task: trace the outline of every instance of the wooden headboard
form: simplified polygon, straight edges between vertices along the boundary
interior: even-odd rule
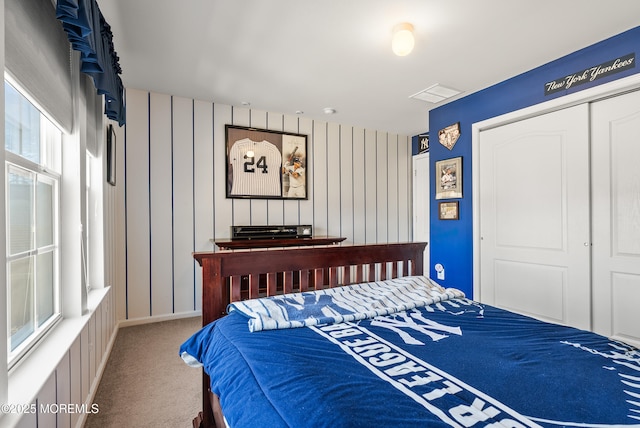
[[[235,301],[296,291],[304,291],[409,275],[423,275],[423,253],[427,244],[422,242],[366,245],[335,245],[316,247],[298,247],[283,249],[272,249],[241,251],[197,252],[192,255],[202,267],[202,320],[205,325],[224,315],[228,304]]]
[[[284,249],[242,250],[211,252],[197,252],[192,255],[202,267],[202,322],[203,326],[225,315],[228,304],[234,301],[299,291],[304,291],[406,276],[423,274],[423,255],[427,244],[423,242],[364,245],[333,245],[317,247],[291,247]],[[214,419],[218,419],[218,426],[223,426],[217,397],[209,392],[209,380],[205,373],[203,377],[203,412],[194,421],[194,426],[216,427]]]

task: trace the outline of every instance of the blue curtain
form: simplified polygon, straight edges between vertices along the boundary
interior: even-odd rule
[[[120,76],[122,71],[119,64],[119,59],[114,49],[111,28],[105,20],[95,0],[57,0],[56,16],[61,22],[73,48],[81,53],[81,71],[91,76],[98,93],[105,96],[105,110],[107,117],[118,122],[120,126],[125,124],[124,88]]]

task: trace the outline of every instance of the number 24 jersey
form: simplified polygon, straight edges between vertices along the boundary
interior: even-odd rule
[[[282,159],[280,152],[275,145],[267,141],[256,142],[246,138],[234,143],[230,150],[229,159],[233,169],[233,180],[230,194],[238,196],[248,195],[267,196],[281,196],[281,187],[280,174]],[[253,157],[247,156],[249,151],[253,152]]]

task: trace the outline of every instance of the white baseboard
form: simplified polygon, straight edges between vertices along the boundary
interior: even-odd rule
[[[137,325],[166,321],[181,319],[186,318],[197,317],[201,316],[201,311],[191,311],[187,312],[178,313],[163,315],[137,318],[125,320],[121,320],[118,324],[119,328]]]

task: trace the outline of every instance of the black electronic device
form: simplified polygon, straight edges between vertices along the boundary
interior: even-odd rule
[[[269,225],[257,226],[251,225],[249,226],[231,226],[231,240],[238,240],[263,239],[287,239],[308,238],[312,237],[312,225]]]

